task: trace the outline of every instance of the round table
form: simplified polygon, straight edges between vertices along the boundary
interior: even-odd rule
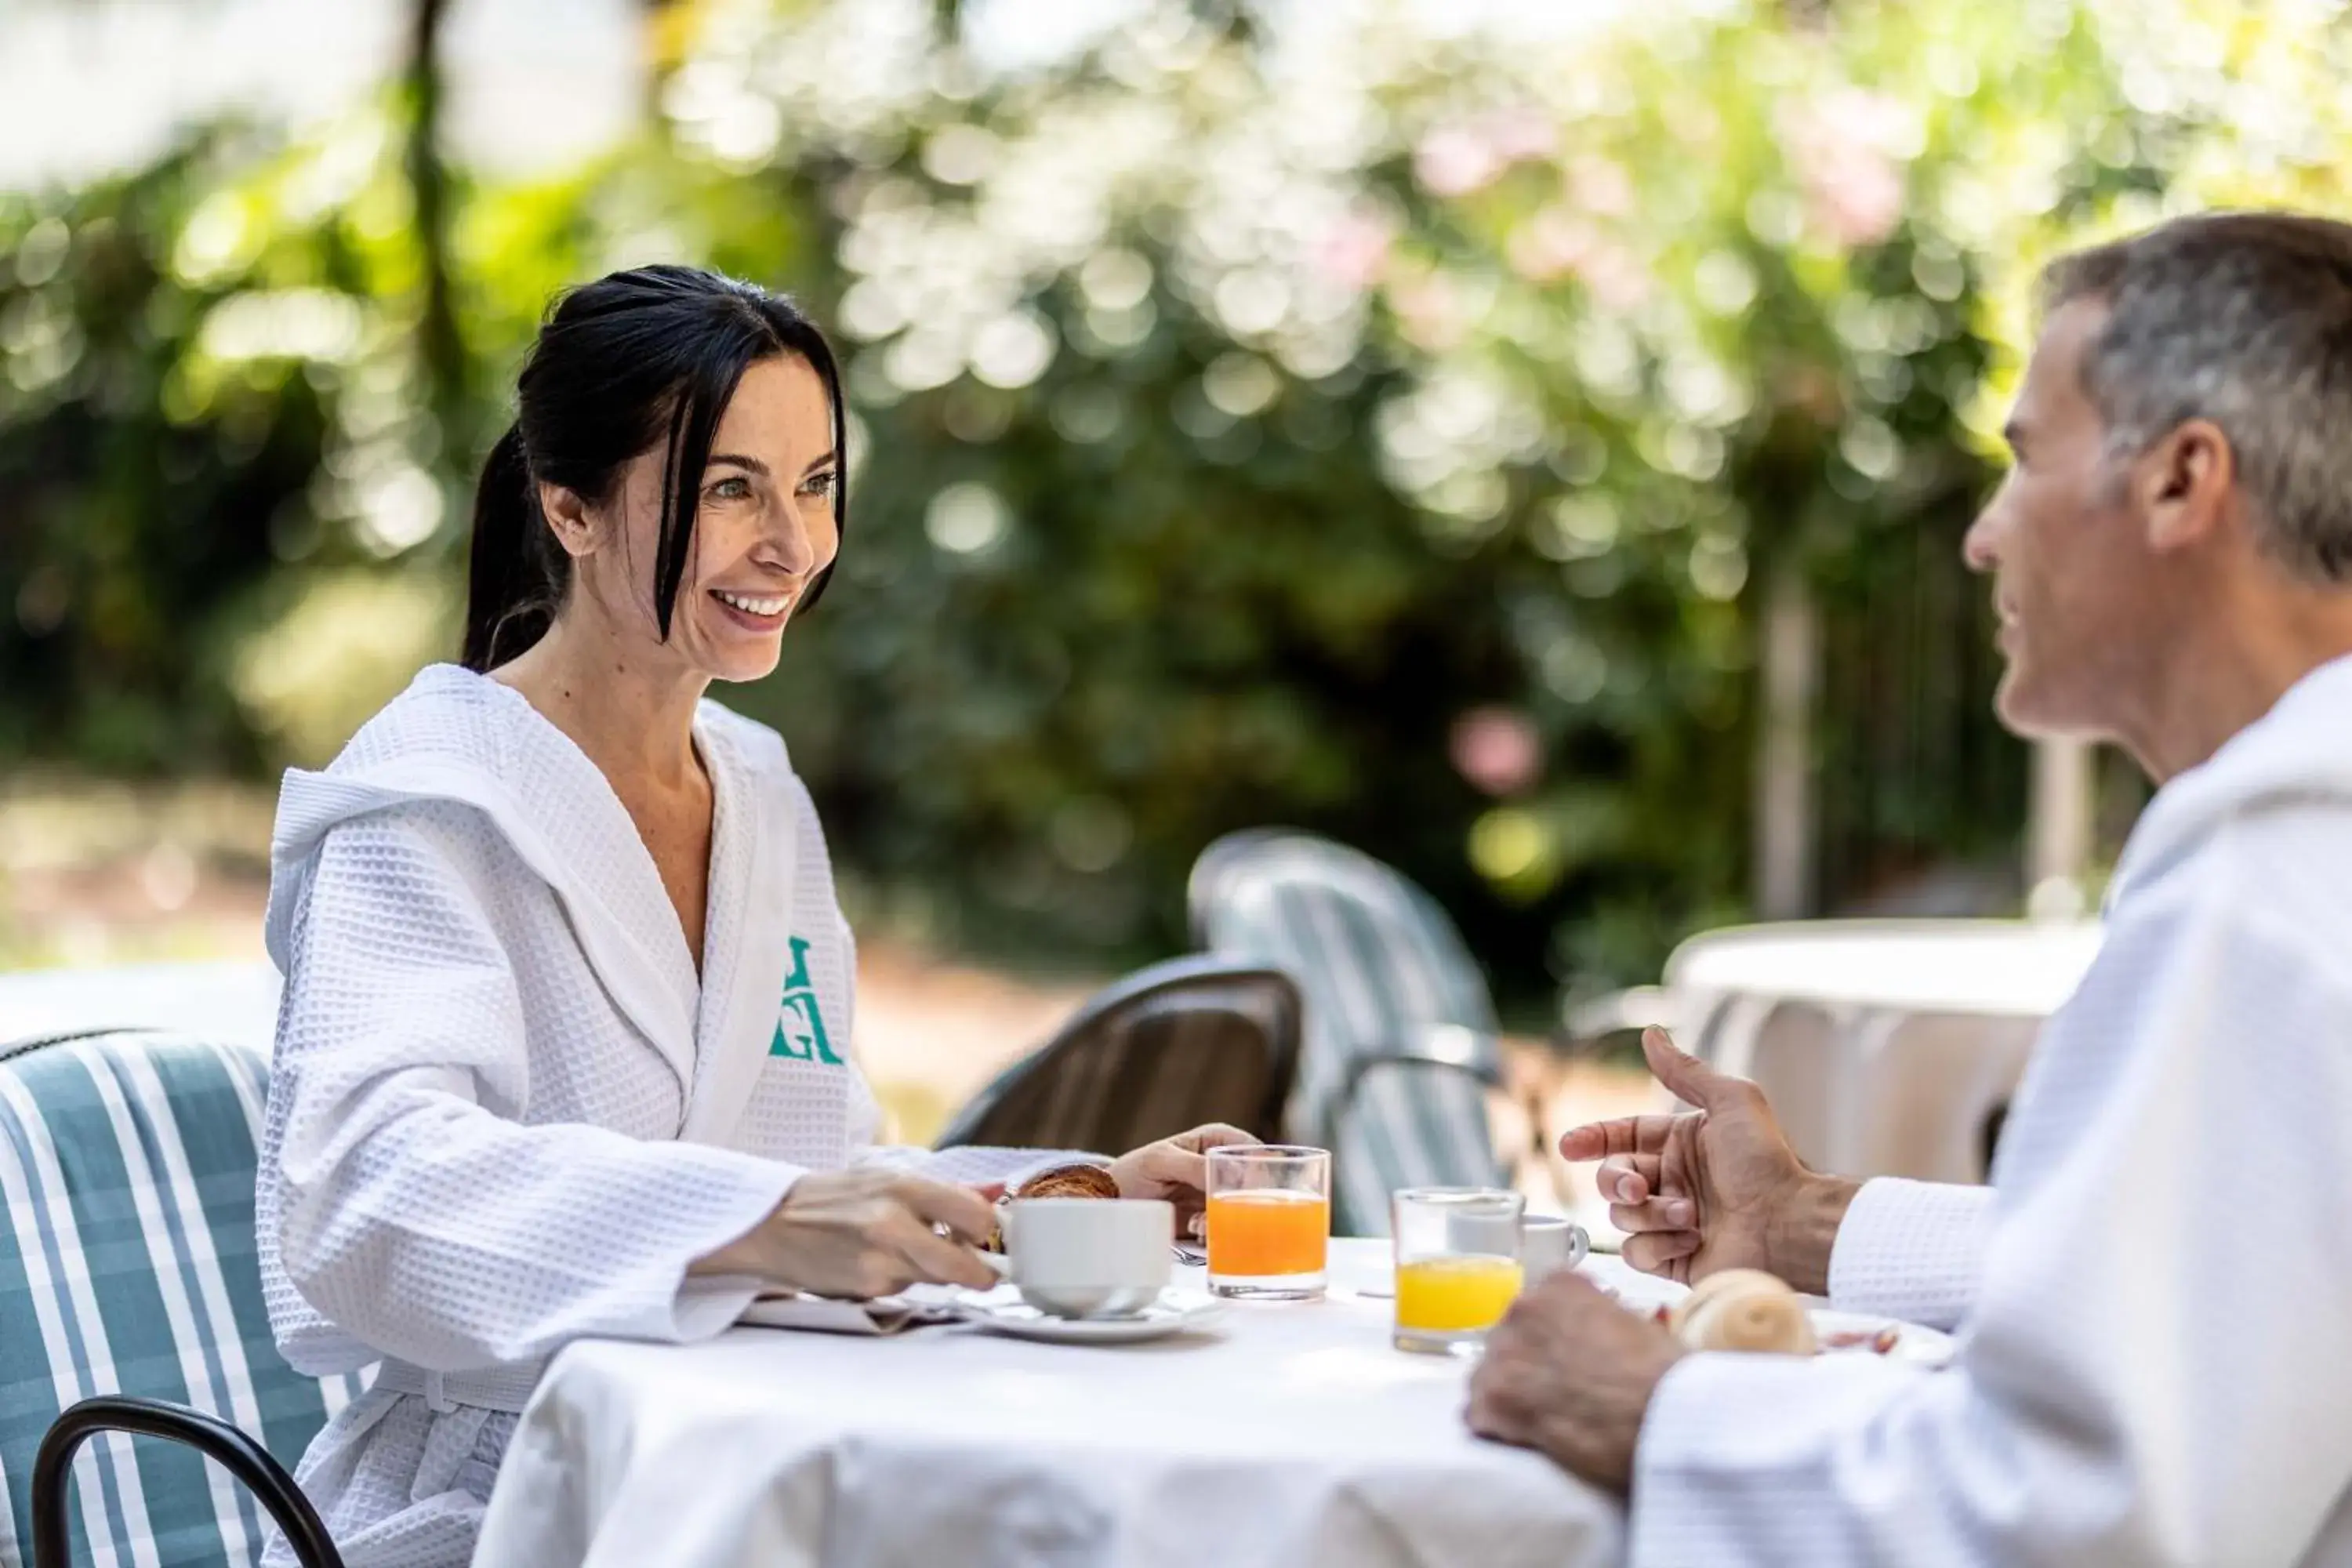
[[[2096,922],[1890,920],[1806,921],[1725,929],[1692,938],[1676,950],[1665,967],[1665,991],[1682,1044],[1727,1073],[1754,1079],[1766,1089],[1800,1154],[1813,1163],[1857,1176],[1889,1174],[1961,1183],[1985,1180],[1988,1124],[2013,1093],[2043,1019],[2065,1004],[2095,958],[2103,933]]]
[[[1122,1347],[1033,1343],[955,1325],[874,1339],[740,1327],[698,1347],[583,1341],[558,1356],[521,1421],[491,1500],[477,1568],[616,1568],[657,1562],[674,1568],[775,1568],[786,1564],[1221,1565],[1303,1568],[1315,1564],[1567,1568],[1620,1560],[1622,1507],[1533,1454],[1477,1441],[1461,1422],[1469,1364],[1390,1348],[1391,1301],[1360,1293],[1387,1287],[1388,1244],[1335,1239],[1331,1296],[1320,1303],[1230,1303],[1218,1332]],[[1594,1259],[1594,1272],[1628,1280],[1613,1259]]]
[[[2099,949],[2102,929],[2095,922],[1914,920],[1906,921],[1820,921],[1727,928],[1694,937],[1680,946],[1666,965],[1666,986],[1679,995],[1738,994],[1848,1005],[2038,1019],[2048,1016],[2072,994]]]

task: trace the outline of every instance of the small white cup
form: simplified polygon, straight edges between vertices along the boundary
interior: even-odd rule
[[[1150,1306],[1169,1282],[1173,1257],[1174,1211],[1165,1201],[1067,1198],[1014,1199],[1001,1209],[1005,1256],[988,1258],[992,1267],[1017,1285],[1024,1300],[1042,1313],[1066,1318],[1128,1316]]]
[[[1563,1216],[1528,1215],[1522,1218],[1519,1252],[1522,1268],[1522,1289],[1531,1289],[1548,1274],[1578,1266],[1590,1253],[1590,1239],[1583,1228]]]

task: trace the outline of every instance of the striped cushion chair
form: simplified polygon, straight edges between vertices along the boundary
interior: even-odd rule
[[[1507,1185],[1508,1174],[1497,1156],[1487,1110],[1487,1091],[1504,1087],[1495,1014],[1483,979],[1448,917],[1423,890],[1392,868],[1354,849],[1297,830],[1266,829],[1233,834],[1210,846],[1193,868],[1187,894],[1194,943],[1225,958],[1268,963],[1291,973],[1307,1001],[1301,1052],[1290,1118],[1295,1136],[1334,1152],[1334,1230],[1344,1236],[1386,1236],[1390,1192],[1403,1185]]]
[[[67,1568],[69,1563],[242,1566],[257,1562],[272,1518],[310,1568],[340,1564],[325,1531],[286,1472],[329,1415],[358,1392],[352,1379],[312,1379],[291,1369],[275,1351],[257,1266],[254,1215],[257,1135],[266,1092],[266,1066],[252,1051],[158,1032],[124,1032],[35,1039],[0,1047],[0,1184],[12,1228],[0,1248],[0,1568]],[[131,1443],[131,1433],[173,1441]]]

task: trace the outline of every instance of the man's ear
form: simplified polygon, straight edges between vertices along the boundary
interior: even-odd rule
[[[2158,439],[2134,464],[2132,483],[2150,547],[2160,553],[2188,548],[2208,540],[2224,524],[2235,479],[2235,453],[2226,434],[2210,420],[2191,418]]]
[[[567,488],[541,482],[538,487],[541,510],[561,547],[574,560],[593,552],[599,542],[599,530],[587,506],[579,495]]]

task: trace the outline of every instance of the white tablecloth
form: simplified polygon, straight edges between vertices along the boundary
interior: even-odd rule
[[[1422,1568],[1568,1568],[1616,1562],[1622,1554],[1620,1506],[1532,1454],[1478,1442],[1461,1424],[1468,1363],[1397,1352],[1388,1343],[1392,1303],[1353,1293],[1388,1277],[1386,1242],[1334,1241],[1334,1293],[1318,1304],[1231,1304],[1220,1336],[1111,1347],[1034,1344],[955,1326],[874,1340],[742,1328],[697,1348],[585,1341],[560,1355],[521,1423],[494,1492],[478,1566],[714,1568],[945,1564],[1067,1568],[1215,1563],[1225,1568],[1410,1564]]]

